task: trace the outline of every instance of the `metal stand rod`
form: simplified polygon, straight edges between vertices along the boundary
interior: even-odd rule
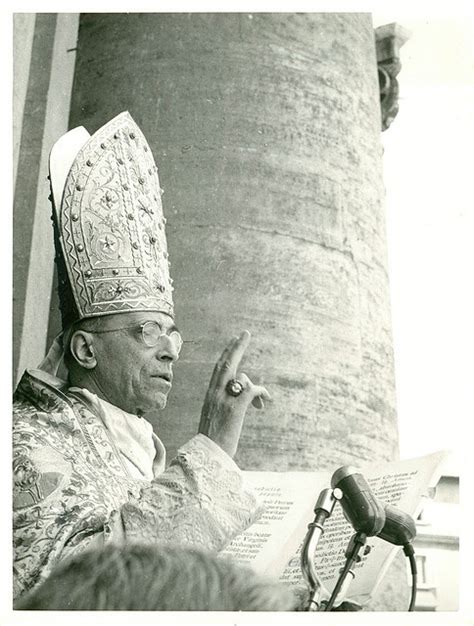
[[[301,554],[301,568],[304,576],[310,588],[310,598],[306,610],[309,611],[319,611],[321,589],[322,585],[314,564],[314,557],[316,549],[320,539],[324,532],[323,526],[326,520],[332,513],[336,502],[342,498],[342,492],[337,488],[333,489],[325,489],[320,494],[314,508],[315,516],[313,522],[308,525],[308,530],[304,542]]]
[[[359,551],[366,545],[367,535],[361,532],[358,532],[351,537],[346,552],[346,562],[341,572],[328,602],[324,609],[326,611],[330,611],[332,608],[343,585],[349,572],[350,572],[353,565],[360,560]]]

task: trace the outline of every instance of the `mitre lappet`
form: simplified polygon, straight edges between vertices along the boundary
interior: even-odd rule
[[[172,282],[170,278],[165,225],[158,172],[150,147],[143,134],[128,112],[122,112],[91,136],[84,127],[75,128],[64,135],[52,147],[49,163],[59,297],[63,330],[70,328],[73,322],[86,318],[133,311],[157,311],[173,316]],[[41,367],[49,370],[48,362],[56,359],[50,353]]]

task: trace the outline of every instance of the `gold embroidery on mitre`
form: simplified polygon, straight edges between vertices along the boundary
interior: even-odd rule
[[[170,278],[167,246],[158,172],[149,146],[143,134],[128,112],[123,112],[97,131],[78,152],[67,177],[58,218],[61,246],[78,313],[81,318],[127,311],[161,311],[173,316],[172,287]]]

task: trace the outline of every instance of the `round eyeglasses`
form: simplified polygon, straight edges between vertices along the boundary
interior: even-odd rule
[[[176,353],[179,354],[183,345],[183,341],[179,331],[173,330],[170,332],[163,331],[162,327],[158,322],[150,320],[139,325],[134,325],[112,329],[100,330],[86,330],[93,334],[102,334],[133,329],[140,329],[143,342],[149,347],[156,347],[162,337],[167,337],[171,342]]]

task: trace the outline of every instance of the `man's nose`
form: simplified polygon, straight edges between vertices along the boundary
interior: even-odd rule
[[[172,362],[176,362],[179,357],[179,352],[175,344],[172,340],[168,335],[162,335],[157,345],[157,358],[161,361]]]

